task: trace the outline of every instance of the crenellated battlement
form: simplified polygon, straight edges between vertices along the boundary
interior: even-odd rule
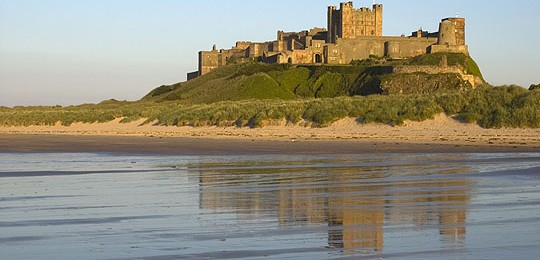
[[[355,11],[360,12],[370,13],[375,12],[375,10],[367,7],[363,7],[361,8],[360,8]]]
[[[338,11],[334,6],[330,6],[328,10],[328,42],[335,42],[337,38],[349,39],[353,39],[360,36],[382,36],[383,10],[381,3],[373,5],[373,8],[363,7],[356,9],[354,7],[353,2],[340,3],[340,8]]]
[[[352,61],[367,59],[372,56],[385,57],[391,59],[400,59],[413,57],[427,53],[446,52],[458,52],[468,54],[468,48],[465,42],[465,18],[448,18],[441,20],[438,32],[428,32],[421,29],[415,31],[409,36],[383,36],[383,4],[374,4],[370,7],[354,8],[353,1],[340,3],[339,9],[335,6],[328,6],[327,28],[315,28],[298,32],[286,32],[279,30],[274,41],[262,42],[238,41],[235,46],[228,50],[200,52],[199,59],[199,75],[205,74],[218,67],[233,63],[238,63],[252,61],[261,61],[269,63],[312,64],[348,64]]]
[[[340,7],[341,9],[348,8],[353,8],[353,2],[351,1],[347,2],[344,2],[340,3]]]

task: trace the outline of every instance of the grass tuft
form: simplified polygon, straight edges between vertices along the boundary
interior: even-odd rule
[[[476,123],[485,128],[499,128],[503,127],[522,128],[540,128],[540,91],[530,91],[518,86],[503,86],[499,87],[483,87],[463,92],[384,96],[380,95],[348,97],[299,99],[284,100],[280,99],[259,99],[222,101],[209,104],[186,104],[176,101],[159,102],[151,101],[125,102],[112,100],[93,105],[89,104],[65,107],[30,107],[0,108],[0,125],[7,126],[51,125],[70,125],[77,122],[88,123],[108,122],[120,117],[123,124],[146,118],[148,123],[156,121],[159,125],[182,126],[215,126],[262,127],[274,122],[284,121],[288,123],[297,124],[304,121],[315,127],[327,127],[338,120],[349,117],[357,118],[359,122],[399,125],[407,120],[418,121],[429,119],[440,113],[455,116],[466,122]],[[281,85],[266,73],[258,73],[250,76],[242,76],[238,78],[262,77],[268,81],[268,87],[272,90]],[[258,92],[249,95],[256,96]],[[252,91],[246,87],[247,92]]]

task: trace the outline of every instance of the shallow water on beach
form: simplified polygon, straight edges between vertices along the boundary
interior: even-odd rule
[[[540,154],[526,153],[492,154],[392,154],[252,156],[152,156],[72,153],[64,154],[38,153],[34,154],[0,154],[0,250],[2,259],[225,259],[229,258],[270,259],[359,259],[536,259],[540,252]]]

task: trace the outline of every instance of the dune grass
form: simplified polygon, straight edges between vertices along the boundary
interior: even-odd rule
[[[540,91],[530,91],[517,86],[503,86],[501,87],[484,87],[465,92],[407,95],[394,95],[384,96],[380,95],[347,97],[301,99],[287,100],[279,99],[224,101],[213,103],[188,105],[177,101],[162,102],[146,101],[132,102],[106,101],[94,105],[90,104],[66,107],[20,107],[0,109],[0,125],[7,126],[52,125],[58,124],[69,125],[77,122],[92,123],[107,122],[120,117],[123,123],[145,118],[147,122],[156,122],[161,125],[180,126],[217,126],[262,127],[277,121],[286,121],[292,123],[302,122],[315,127],[325,127],[343,118],[352,117],[363,123],[378,123],[400,125],[406,120],[421,121],[432,118],[436,115],[442,113],[456,116],[465,122],[476,123],[486,128],[512,127],[517,128],[540,128]]]

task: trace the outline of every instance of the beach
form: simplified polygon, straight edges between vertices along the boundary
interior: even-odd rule
[[[122,125],[119,120],[102,124],[76,124],[65,126],[0,127],[0,200],[3,204],[0,208],[0,250],[6,258],[43,259],[220,259],[228,258],[303,259],[432,259],[436,258],[477,259],[496,259],[533,258],[538,255],[539,209],[538,204],[540,133],[539,129],[486,129],[441,115],[425,122],[407,122],[402,126],[357,123],[354,119],[341,120],[326,128],[315,128],[298,125],[274,124],[262,128],[208,127],[184,127],[141,125],[142,121]]]
[[[540,211],[538,167],[539,153],[384,153],[308,155],[304,154],[271,155],[267,154],[201,156],[189,155],[86,153],[9,153],[0,155],[0,229],[0,250],[5,259],[277,259],[533,259],[539,254]]]
[[[0,127],[0,152],[129,152],[179,154],[225,154],[236,153],[240,154],[261,153],[327,153],[406,152],[529,152],[540,151],[540,129],[485,129],[475,124],[466,124],[441,114],[430,120],[422,122],[406,122],[401,126],[393,126],[381,124],[360,124],[351,118],[341,120],[326,128],[316,128],[297,124],[288,126],[285,122],[272,124],[261,128],[166,126],[143,124],[144,120],[123,124],[119,119],[106,123],[96,123],[92,124],[76,123],[70,126],[56,126]]]

